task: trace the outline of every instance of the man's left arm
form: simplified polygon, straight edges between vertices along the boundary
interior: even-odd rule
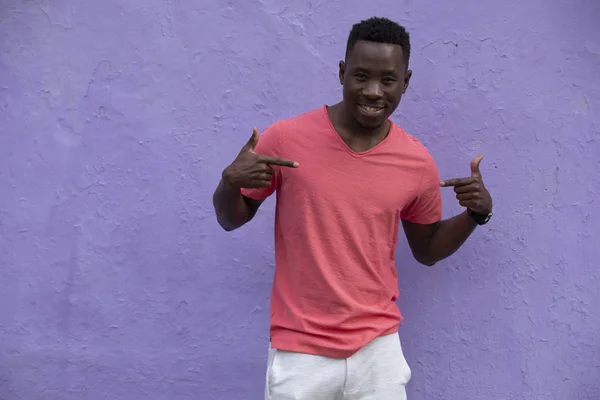
[[[467,208],[465,212],[446,220],[429,224],[421,224],[402,219],[403,227],[412,252],[416,260],[424,265],[431,266],[455,253],[468,238],[479,224],[484,224],[491,217],[492,209],[492,198],[484,184],[479,167],[483,156],[479,156],[471,161],[471,176],[466,178],[459,178],[447,180],[440,183],[441,187],[453,187],[460,205]]]

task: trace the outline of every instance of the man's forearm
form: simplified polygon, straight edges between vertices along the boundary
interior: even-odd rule
[[[228,186],[222,178],[213,196],[213,204],[219,224],[227,231],[235,230],[245,224],[249,219],[250,212],[249,207],[243,197],[239,188]]]
[[[473,232],[478,225],[466,211],[458,215],[449,219],[441,221],[432,235],[428,244],[428,255],[427,260],[423,260],[425,264],[432,265],[450,256],[459,249]]]

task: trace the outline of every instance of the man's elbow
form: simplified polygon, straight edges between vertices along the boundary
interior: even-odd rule
[[[429,267],[433,267],[437,262],[438,261],[432,260],[417,260],[419,263],[425,266]]]
[[[413,255],[416,261],[425,266],[430,267],[434,266],[437,262],[439,260],[437,260],[432,257],[428,255],[418,254],[414,254],[413,252]]]
[[[216,218],[218,223],[223,230],[227,232],[230,232],[235,230],[239,228],[241,225],[237,224],[233,224],[232,221],[227,220],[218,214],[217,214]]]
[[[251,220],[251,218],[242,219],[238,220],[225,217],[221,215],[217,214],[217,221],[223,230],[230,232],[239,229]]]
[[[239,227],[230,226],[220,223],[219,224],[225,232],[231,232],[237,229]]]

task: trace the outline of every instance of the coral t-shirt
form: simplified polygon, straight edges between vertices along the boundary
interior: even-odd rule
[[[276,191],[275,236],[275,274],[271,299],[271,347],[283,350],[346,359],[378,336],[396,332],[402,317],[396,303],[399,293],[394,255],[401,219],[426,225],[441,220],[442,209],[438,170],[429,152],[420,142],[392,123],[388,136],[376,146],[364,152],[356,152],[346,145],[332,125],[325,106],[296,117],[276,122],[262,133],[255,151],[260,154],[284,158],[299,162],[299,168],[274,167],[272,185],[268,188],[242,190],[243,195],[256,200],[265,199]]]

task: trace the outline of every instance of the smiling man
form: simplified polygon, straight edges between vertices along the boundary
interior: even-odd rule
[[[218,221],[229,232],[250,221],[263,201],[276,191],[275,248],[276,269],[271,300],[271,341],[266,378],[265,399],[326,400],[397,400],[406,398],[405,387],[412,376],[397,335],[402,317],[396,303],[399,293],[394,255],[400,226],[402,226],[416,260],[430,266],[454,253],[478,226],[487,222],[491,216],[492,200],[483,183],[479,167],[482,157],[476,157],[471,164],[471,176],[441,182],[434,160],[422,144],[389,119],[408,87],[412,72],[408,68],[410,53],[409,35],[402,26],[385,18],[371,18],[353,26],[348,39],[345,60],[339,63],[339,79],[343,87],[343,100],[337,104],[323,107],[293,118],[276,122],[260,135],[256,129],[235,160],[224,170],[213,199]],[[454,187],[458,201],[467,210],[453,218],[442,220],[440,187]]]

